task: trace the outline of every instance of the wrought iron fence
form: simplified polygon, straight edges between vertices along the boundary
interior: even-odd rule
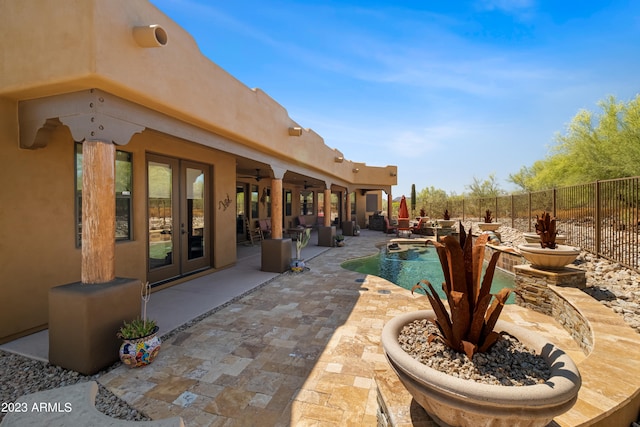
[[[452,218],[460,218],[464,220],[481,221],[486,210],[490,210],[496,222],[501,222],[523,232],[533,231],[535,217],[547,211],[557,218],[559,234],[566,234],[568,244],[578,246],[601,257],[617,262],[627,267],[640,271],[640,177],[597,181],[592,183],[522,194],[480,199],[452,199],[446,202]]]

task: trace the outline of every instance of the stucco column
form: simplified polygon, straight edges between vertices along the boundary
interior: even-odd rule
[[[282,221],[283,215],[283,194],[282,196],[283,184],[282,179],[273,178],[271,182],[271,228],[272,226],[271,235],[272,239],[281,239],[283,235]]]
[[[331,226],[331,190],[329,189],[325,189],[324,192],[324,226]]]
[[[388,194],[388,198],[387,217],[388,219],[390,224],[391,224],[392,212],[393,212],[392,203],[393,198],[390,190],[387,194]]]
[[[351,221],[351,209],[350,194],[348,190],[345,190],[345,209],[346,207],[345,215],[345,219],[347,222]]]
[[[85,140],[83,144],[82,191],[82,251],[81,282],[87,284],[106,283],[115,279],[115,146],[110,142]]]

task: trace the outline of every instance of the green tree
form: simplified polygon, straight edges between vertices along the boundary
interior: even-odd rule
[[[524,167],[518,172],[509,176],[509,181],[528,191],[538,190],[600,180],[640,175],[640,94],[627,103],[619,102],[612,96],[598,103],[601,113],[595,113],[585,110],[580,110],[568,125],[565,133],[556,135],[555,144],[546,158],[535,162],[531,167]]]
[[[470,185],[464,186],[469,190],[468,197],[473,198],[480,198],[495,197],[507,193],[503,190],[502,190],[497,182],[495,177],[495,173],[491,173],[488,178],[482,181],[475,177],[473,177],[473,181]]]
[[[416,205],[416,189],[415,184],[412,184],[411,191],[411,216],[414,217],[415,217]]]
[[[441,218],[444,211],[447,205],[447,194],[444,190],[436,188],[432,186],[423,189],[417,194],[416,199],[417,207],[425,210],[426,216],[433,218]]]

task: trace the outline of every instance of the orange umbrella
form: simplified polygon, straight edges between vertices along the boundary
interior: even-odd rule
[[[399,207],[398,216],[399,219],[408,219],[409,217],[409,213],[408,211],[406,199],[404,195],[401,198]]]

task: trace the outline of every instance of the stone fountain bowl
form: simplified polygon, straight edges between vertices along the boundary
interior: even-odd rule
[[[540,238],[538,234],[534,232],[524,232],[523,236],[528,243],[538,243],[540,242]],[[557,234],[556,239],[556,243],[561,244],[567,243],[566,242],[566,235]]]
[[[526,260],[530,262],[533,267],[544,269],[561,269],[574,261],[580,253],[580,248],[566,245],[557,245],[555,249],[542,248],[539,243],[528,243],[526,244],[522,244],[517,247],[520,253]]]
[[[496,231],[501,225],[501,223],[494,222],[490,223],[486,223],[480,222],[482,223],[477,223],[478,228],[482,231]]]
[[[440,227],[445,228],[453,227],[456,222],[455,220],[449,220],[441,219],[437,219],[437,222]]]
[[[553,418],[569,410],[577,400],[577,395],[581,385],[581,378],[577,367],[570,357],[563,351],[537,333],[504,321],[498,321],[494,330],[498,332],[504,331],[512,335],[545,359],[551,370],[551,377],[544,383],[525,386],[508,386],[484,384],[452,376],[429,367],[414,359],[401,348],[398,338],[403,327],[407,324],[419,319],[435,319],[433,310],[423,310],[403,314],[395,317],[386,324],[382,332],[382,345],[389,364],[405,387],[438,425],[471,427],[481,426],[504,427],[540,427],[547,426]]]

